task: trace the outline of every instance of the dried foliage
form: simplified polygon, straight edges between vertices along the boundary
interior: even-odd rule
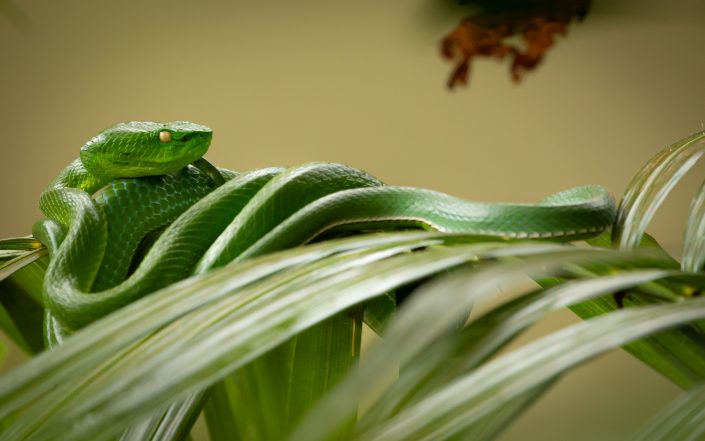
[[[443,57],[455,63],[455,67],[452,72],[447,84],[451,89],[458,85],[467,85],[469,78],[472,59],[479,56],[500,58],[511,57],[510,73],[515,82],[519,82],[525,73],[534,69],[542,62],[545,53],[554,45],[556,34],[565,35],[571,22],[584,18],[590,8],[590,0],[569,0],[565,1],[497,2],[493,5],[478,5],[481,11],[463,19],[457,27],[443,38],[440,49]],[[508,40],[515,36],[520,37],[523,43],[521,47]]]

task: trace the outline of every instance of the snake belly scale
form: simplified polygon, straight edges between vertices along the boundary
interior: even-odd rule
[[[210,128],[187,122],[128,122],[106,129],[81,148],[81,157],[65,168],[40,196],[40,207],[47,218],[36,223],[32,233],[50,249],[50,262],[44,281],[47,344],[58,344],[64,336],[149,293],[194,274],[207,272],[226,264],[303,244],[332,229],[365,230],[416,228],[508,239],[574,240],[598,235],[611,227],[615,214],[615,202],[607,190],[593,184],[556,193],[535,204],[482,203],[463,200],[446,194],[418,188],[388,186],[363,171],[336,163],[312,163],[290,168],[263,168],[241,173],[202,166],[212,135]],[[138,248],[148,249],[143,256],[134,257]]]

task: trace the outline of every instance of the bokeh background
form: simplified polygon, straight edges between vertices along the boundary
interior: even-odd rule
[[[208,159],[220,166],[241,170],[274,165],[292,165],[312,161],[340,161],[368,171],[388,183],[425,187],[480,201],[532,201],[567,187],[589,183],[603,184],[619,197],[636,171],[659,149],[703,127],[705,120],[705,2],[701,0],[596,0],[585,21],[570,28],[541,66],[518,85],[511,82],[506,61],[485,60],[474,63],[470,87],[449,92],[444,85],[452,66],[438,56],[438,41],[464,17],[466,10],[446,0],[303,0],[103,1],[15,1],[13,9],[3,0],[0,18],[0,189],[0,237],[26,235],[40,214],[36,204],[42,188],[74,157],[85,141],[108,125],[127,120],[190,120],[211,126],[215,133]],[[616,351],[572,372],[502,436],[502,440],[617,440],[625,437],[678,393],[677,388],[624,353]],[[664,206],[649,230],[671,253],[679,253],[688,203],[705,171],[701,164],[691,173]],[[560,312],[533,328],[526,340],[577,320],[568,312]],[[15,354],[9,365],[20,363],[22,357]]]

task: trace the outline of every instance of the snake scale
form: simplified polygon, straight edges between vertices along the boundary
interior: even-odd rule
[[[414,228],[514,239],[575,240],[600,234],[611,226],[615,215],[614,200],[605,188],[593,185],[572,188],[552,195],[535,204],[482,203],[466,201],[438,192],[415,188],[389,186],[359,169],[333,163],[312,163],[290,168],[263,168],[241,173],[216,168],[201,158],[209,147],[213,132],[204,126],[188,122],[127,122],[106,129],[82,146],[80,157],[65,168],[40,196],[40,207],[46,218],[36,223],[32,233],[49,248],[50,260],[44,282],[46,344],[54,345],[70,333],[151,292],[182,279],[258,255],[303,244],[328,231],[338,229],[380,230]]]

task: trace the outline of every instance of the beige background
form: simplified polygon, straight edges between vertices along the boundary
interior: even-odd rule
[[[106,126],[122,120],[190,120],[211,126],[216,133],[208,158],[219,165],[235,169],[294,164],[315,160],[344,162],[369,171],[389,183],[433,188],[470,199],[528,201],[573,185],[599,182],[619,196],[638,168],[660,148],[703,127],[705,95],[705,2],[700,0],[660,1],[597,1],[585,23],[573,27],[548,56],[547,62],[518,86],[511,83],[506,63],[485,60],[475,64],[470,88],[449,93],[443,85],[451,67],[437,56],[437,40],[457,23],[463,11],[444,0],[271,1],[42,1],[22,2],[23,22],[0,21],[0,147],[2,153],[0,237],[26,234],[40,214],[35,204],[42,188],[75,156],[83,142]],[[622,439],[677,393],[674,386],[622,353],[613,353],[572,373],[504,435],[503,440]],[[705,169],[701,164],[663,208],[650,230],[672,253],[678,253],[689,199]],[[563,311],[533,330],[536,334],[576,320]]]

